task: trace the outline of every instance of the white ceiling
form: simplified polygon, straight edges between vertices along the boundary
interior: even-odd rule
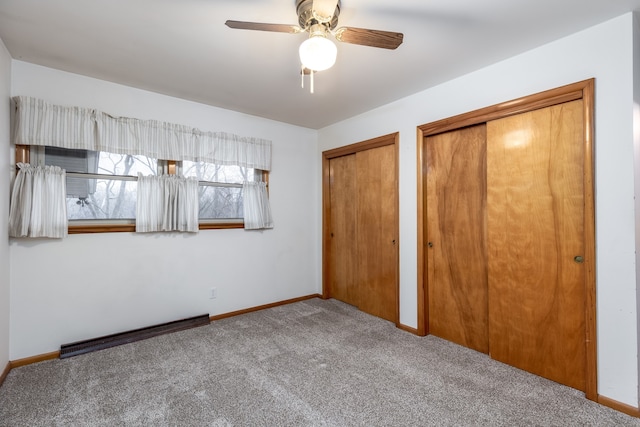
[[[300,87],[300,67],[297,51],[306,34],[290,34],[228,29],[224,24],[227,19],[297,25],[294,0],[0,0],[0,36],[14,59],[20,60],[310,128],[318,129],[467,73],[628,12],[640,9],[639,0],[343,0],[338,26],[351,26],[404,33],[404,42],[396,51],[339,43],[337,63],[333,68],[316,74],[314,95]]]

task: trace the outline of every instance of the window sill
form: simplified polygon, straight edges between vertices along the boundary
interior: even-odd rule
[[[101,233],[124,232],[135,232],[135,224],[90,225],[69,225],[68,230],[68,234],[80,234]],[[221,223],[201,223],[198,230],[227,229],[240,229],[244,228],[244,224],[241,222],[225,222]]]

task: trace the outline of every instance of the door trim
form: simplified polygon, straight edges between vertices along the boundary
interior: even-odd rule
[[[418,244],[417,248],[418,280],[417,287],[418,335],[425,335],[429,334],[428,315],[428,288],[425,257],[426,229],[425,225],[427,200],[424,194],[426,186],[425,137],[452,130],[559,104],[582,98],[584,107],[583,115],[584,121],[584,168],[583,172],[584,194],[585,294],[585,345],[586,355],[585,394],[587,399],[597,401],[597,365],[596,318],[595,223],[594,184],[594,93],[595,79],[589,79],[466,113],[423,125],[417,128],[417,232]]]
[[[396,305],[394,324],[400,328],[399,318],[399,216],[399,132],[390,134],[322,152],[322,298],[327,299],[331,298],[331,292],[329,279],[330,242],[331,238],[330,233],[331,228],[330,183],[330,161],[331,159],[371,149],[389,145],[394,145],[394,152],[396,167],[396,174],[395,179],[397,188],[395,201],[396,209],[396,217],[394,220],[394,225],[397,245],[396,246],[396,274],[395,283]]]

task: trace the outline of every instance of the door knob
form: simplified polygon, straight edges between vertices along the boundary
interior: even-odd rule
[[[575,256],[574,259],[575,262],[578,263],[582,263],[584,262],[584,258],[581,256]]]

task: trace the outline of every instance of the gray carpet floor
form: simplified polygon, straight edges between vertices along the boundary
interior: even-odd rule
[[[368,315],[338,301],[314,299],[213,322],[209,325],[62,360],[53,360],[13,369],[0,389],[0,426],[409,426],[640,426],[639,420],[586,400],[583,393],[491,360],[488,356],[431,336],[418,337],[398,329],[390,323]]]

